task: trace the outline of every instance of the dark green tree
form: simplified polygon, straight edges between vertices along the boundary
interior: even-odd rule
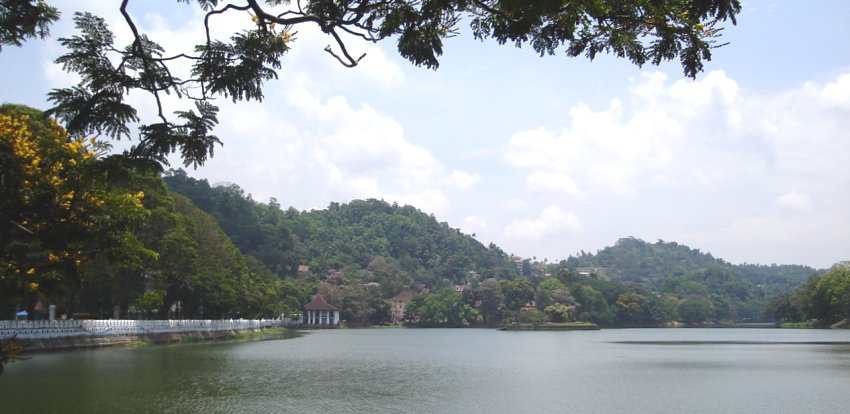
[[[577,319],[581,321],[587,321],[596,323],[602,325],[609,325],[613,323],[615,319],[615,315],[611,310],[607,302],[602,294],[591,287],[587,285],[582,285],[577,287],[572,291],[575,298],[579,303]]]
[[[36,37],[43,38],[49,36],[49,25],[58,20],[60,15],[57,9],[50,6],[43,0],[1,0],[0,5],[0,52],[4,45],[21,46],[27,39]]]
[[[478,309],[484,322],[490,324],[500,322],[504,308],[504,302],[505,298],[497,279],[490,278],[483,281],[474,289],[473,294],[474,302],[478,302]]]
[[[479,320],[479,312],[463,301],[461,293],[457,292],[450,288],[445,288],[433,293],[415,296],[409,303],[405,311],[406,317],[417,322],[421,326],[436,326],[465,327]]]
[[[711,302],[707,300],[699,298],[693,298],[686,300],[679,305],[677,311],[684,323],[692,324],[705,322],[711,320],[713,311]]]
[[[520,277],[512,280],[503,280],[499,282],[504,298],[505,307],[509,310],[514,312],[519,311],[522,306],[534,299],[534,288],[528,279],[524,277]]]

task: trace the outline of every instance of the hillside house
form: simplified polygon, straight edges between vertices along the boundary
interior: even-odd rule
[[[393,324],[402,323],[404,320],[404,315],[406,304],[414,297],[415,293],[411,291],[402,291],[393,297],[389,299],[392,305],[391,310],[391,321]]]

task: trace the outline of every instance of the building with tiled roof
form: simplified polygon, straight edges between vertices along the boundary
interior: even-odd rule
[[[339,309],[327,303],[322,295],[316,294],[308,304],[304,305],[304,317],[303,324],[309,326],[335,326],[339,324]]]

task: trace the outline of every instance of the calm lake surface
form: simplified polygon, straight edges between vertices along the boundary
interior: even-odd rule
[[[253,342],[162,346],[128,349],[108,349],[37,354],[29,361],[12,363],[0,377],[0,413],[484,413],[850,413],[850,330],[714,329],[631,329],[576,332],[504,332],[480,329],[371,329],[316,331],[294,339]]]

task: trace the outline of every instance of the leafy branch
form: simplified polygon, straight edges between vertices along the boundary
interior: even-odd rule
[[[141,121],[136,110],[123,99],[132,91],[144,91],[156,104],[158,122],[139,126],[140,141],[129,154],[165,162],[168,155],[180,151],[184,165],[203,165],[220,141],[210,134],[217,121],[217,109],[212,103],[218,96],[237,101],[262,101],[264,83],[278,78],[283,58],[295,41],[295,28],[314,24],[332,40],[323,50],[345,67],[356,67],[367,55],[352,52],[351,38],[374,42],[395,38],[399,55],[415,65],[438,69],[444,39],[457,35],[461,19],[468,18],[473,36],[481,40],[491,38],[502,44],[529,45],[542,56],[563,49],[566,55],[593,58],[603,52],[627,59],[639,66],[679,59],[686,76],[695,77],[711,57],[711,51],[726,44],[718,41],[725,21],[735,22],[741,8],[739,0],[683,0],[663,2],[638,0],[542,1],[474,0],[244,0],[240,2],[222,2],[218,0],[195,0],[204,12],[204,43],[194,46],[194,51],[165,55],[165,49],[141,32],[128,9],[131,0],[121,0],[119,10],[133,37],[130,44],[122,48],[114,46],[114,36],[103,19],[86,12],[73,17],[80,35],[58,39],[69,51],[55,60],[67,71],[80,74],[80,85],[52,91],[48,96],[55,106],[51,112],[67,123],[69,131],[75,134],[105,134],[115,139],[129,138],[131,125]],[[219,16],[232,13],[249,14],[253,24],[223,40],[210,35]],[[196,101],[196,110],[166,114],[163,93]],[[187,61],[191,69],[186,79],[178,78],[171,69]],[[191,0],[177,0],[188,5]]]

